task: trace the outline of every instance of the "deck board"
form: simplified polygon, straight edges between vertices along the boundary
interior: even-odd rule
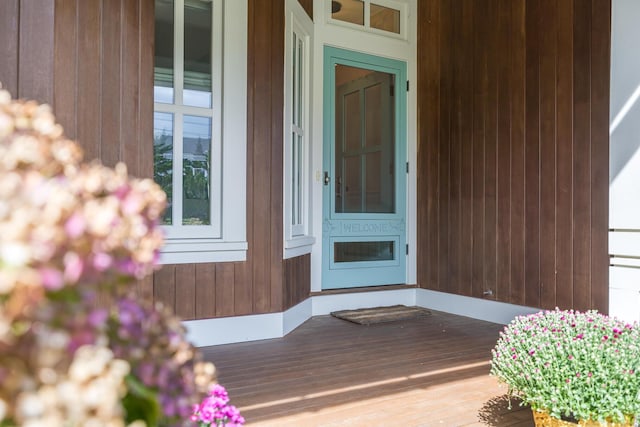
[[[216,363],[220,381],[228,390],[233,404],[239,407],[250,426],[428,426],[463,426],[530,427],[534,425],[530,411],[514,403],[512,410],[507,409],[506,388],[488,375],[490,352],[503,326],[435,311],[429,317],[411,320],[366,326],[354,324],[327,316],[314,317],[284,338],[202,348],[205,358]]]

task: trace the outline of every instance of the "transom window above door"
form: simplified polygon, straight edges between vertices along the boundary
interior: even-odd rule
[[[406,21],[407,9],[406,4],[398,1],[390,0],[325,0],[328,13],[328,22],[339,25],[348,26],[353,28],[388,36],[406,39]]]

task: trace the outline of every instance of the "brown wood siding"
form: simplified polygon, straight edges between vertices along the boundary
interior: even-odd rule
[[[298,1],[312,20],[313,20],[313,0],[298,0]]]
[[[121,161],[126,163],[131,175],[150,178],[153,173],[153,146],[140,141],[152,141],[153,113],[153,0],[8,0],[0,2],[0,49],[0,81],[15,96],[50,104],[68,136],[79,140],[87,160],[98,159],[110,166]],[[150,278],[135,286],[136,292],[149,298],[153,293]]]
[[[18,95],[18,39],[20,0],[5,0],[0,3],[0,58],[3,58],[0,62],[0,83],[4,89],[8,90],[14,97]]]
[[[477,0],[471,1],[431,0],[419,2],[418,43],[419,106],[418,193],[418,284],[424,288],[477,297],[490,290],[489,299],[544,308],[608,309],[607,248],[608,198],[608,119],[610,16],[610,0]]]
[[[153,0],[55,0],[55,33],[52,52],[55,52],[53,64],[54,74],[53,106],[59,121],[63,124],[67,135],[78,140],[84,150],[86,159],[99,158],[105,165],[112,166],[119,162],[126,163],[130,174],[139,177],[151,177],[153,173],[153,145],[142,141],[152,141],[153,123]],[[145,299],[153,296],[152,279],[148,278],[134,285],[136,292]]]
[[[284,260],[284,287],[283,291],[284,301],[284,309],[288,309],[305,300],[310,294],[310,258],[310,254]]]
[[[53,80],[53,66],[54,0],[9,0],[0,2],[0,69],[0,83],[15,97],[38,100],[40,102],[51,104],[53,100],[54,87]]]
[[[153,173],[153,146],[141,141],[152,141],[153,118],[152,114],[153,104],[153,0],[57,0],[55,12],[54,65],[54,109],[68,136],[77,139],[84,149],[86,159],[99,158],[105,165],[112,166],[119,162],[126,162],[130,174],[141,177],[151,177]]]

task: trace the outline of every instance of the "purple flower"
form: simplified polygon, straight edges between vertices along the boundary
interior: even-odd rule
[[[73,239],[77,238],[83,234],[86,227],[86,223],[82,213],[76,212],[69,217],[64,226],[65,231],[70,238]]]
[[[104,309],[93,309],[89,314],[87,320],[90,325],[94,327],[103,326],[108,316],[108,312]]]
[[[234,405],[228,405],[229,399],[227,391],[223,386],[217,384],[211,388],[208,396],[198,405],[193,405],[193,413],[190,419],[196,422],[205,423],[204,425],[216,426],[239,427],[244,426],[245,420],[240,414],[239,410]]]
[[[64,285],[64,281],[62,273],[56,269],[47,267],[39,269],[40,279],[44,287],[49,290],[58,290]]]

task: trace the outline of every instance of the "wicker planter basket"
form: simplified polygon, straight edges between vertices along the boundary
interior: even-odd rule
[[[552,417],[545,412],[541,412],[536,410],[532,410],[535,424],[536,427],[609,427],[633,427],[633,421],[626,423],[600,422],[589,420],[581,420],[577,423],[562,420]]]

